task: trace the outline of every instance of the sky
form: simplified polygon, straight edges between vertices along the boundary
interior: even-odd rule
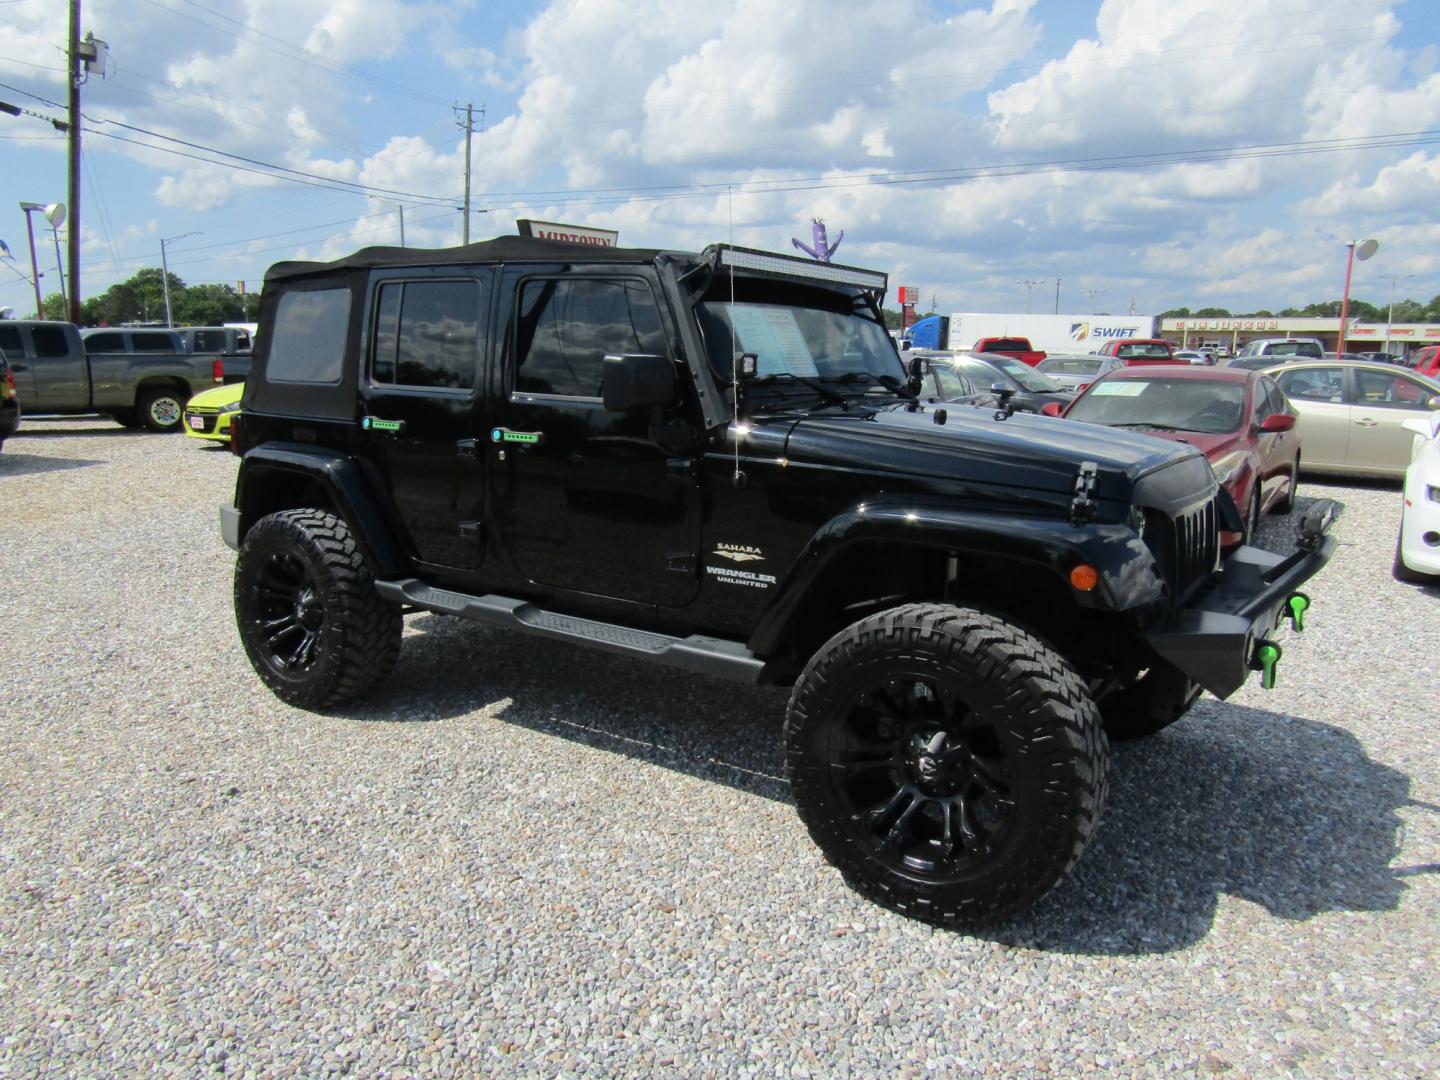
[[[1440,295],[1440,9],[1435,0],[887,0],[558,0],[550,4],[472,0],[84,0],[81,28],[109,45],[109,61],[82,86],[81,291],[88,298],[162,260],[185,282],[258,286],[273,261],[332,258],[378,243],[407,245],[442,248],[462,241],[466,104],[472,104],[471,240],[515,232],[517,217],[618,229],[621,245],[696,250],[717,241],[788,252],[823,219],[838,262],[887,271],[894,286],[917,286],[922,310],[1153,313],[1179,306],[1277,310],[1341,296],[1349,241],[1378,239],[1378,254],[1356,266],[1351,295],[1375,303]],[[0,258],[0,303],[22,318],[34,310],[23,202],[67,202],[66,139],[48,121],[65,116],[67,11],[61,0],[0,0],[0,100],[27,112],[0,115],[0,236],[15,258]],[[44,294],[58,292],[54,239],[41,214],[33,214]]]

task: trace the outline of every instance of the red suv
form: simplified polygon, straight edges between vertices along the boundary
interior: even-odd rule
[[[1414,367],[1417,372],[1436,378],[1440,378],[1440,344],[1423,348],[1414,355]]]

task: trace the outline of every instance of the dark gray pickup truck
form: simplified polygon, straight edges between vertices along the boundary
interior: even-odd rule
[[[102,328],[80,331],[74,324],[54,321],[7,321],[0,324],[0,347],[9,359],[19,399],[27,414],[107,414],[126,426],[142,426],[157,432],[180,431],[184,405],[194,393],[223,382],[223,364],[216,355],[191,355],[176,332],[162,329]]]
[[[252,348],[252,336],[250,330],[241,326],[184,327],[176,329],[191,353],[218,356],[223,366],[223,378],[225,383],[243,382],[250,371]]]

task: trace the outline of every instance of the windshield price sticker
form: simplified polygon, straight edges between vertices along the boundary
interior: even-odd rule
[[[1150,384],[1144,381],[1136,381],[1125,381],[1103,382],[1093,385],[1090,391],[1091,395],[1097,397],[1107,396],[1126,397],[1139,397]]]
[[[745,304],[728,307],[737,338],[744,351],[758,355],[758,375],[790,375],[813,378],[819,375],[814,359],[792,310],[770,306]]]

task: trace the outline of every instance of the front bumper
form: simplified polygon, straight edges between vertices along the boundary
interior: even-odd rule
[[[1269,640],[1279,623],[1289,615],[1288,600],[1331,558],[1337,542],[1325,532],[1335,513],[1327,501],[1312,508],[1302,526],[1302,537],[1295,551],[1285,557],[1250,546],[1237,547],[1224,561],[1220,569],[1185,603],[1145,636],[1158,655],[1218,698],[1226,698],[1244,683],[1251,671],[1258,670],[1256,658],[1259,645]]]
[[[183,429],[185,434],[191,437],[215,441],[229,442],[231,436],[230,425],[237,411],[221,412],[187,409],[185,414]]]

